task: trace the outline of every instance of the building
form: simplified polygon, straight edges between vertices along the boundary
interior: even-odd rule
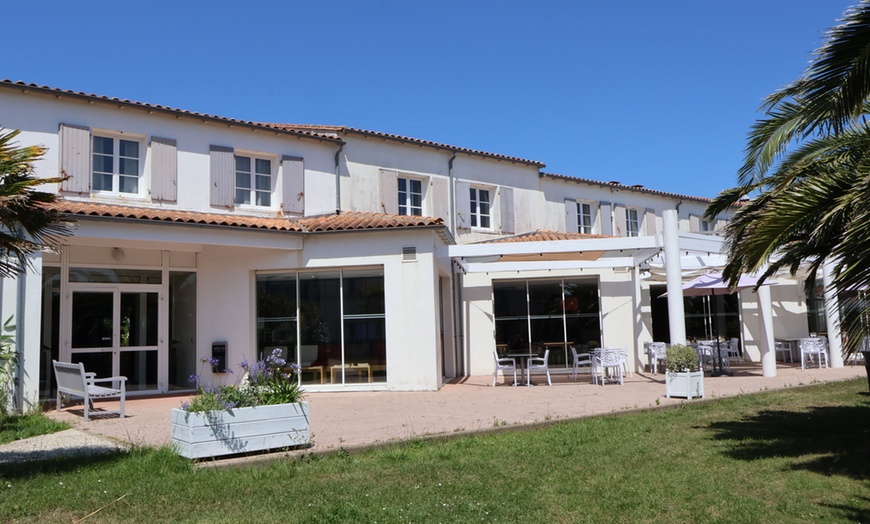
[[[223,372],[276,349],[301,366],[301,379],[307,390],[434,390],[452,377],[493,372],[492,351],[506,344],[542,344],[551,349],[550,364],[555,370],[569,366],[568,347],[602,345],[627,347],[638,370],[645,364],[643,343],[681,331],[674,318],[685,318],[688,336],[709,331],[703,302],[686,302],[686,314],[667,314],[683,308],[681,298],[655,299],[691,271],[722,265],[720,231],[728,216],[709,223],[702,218],[708,199],[546,173],[542,162],[354,128],[247,122],[155,105],[5,80],[0,82],[0,127],[21,130],[20,143],[46,145],[48,152],[35,168],[42,177],[69,176],[62,184],[45,186],[64,197],[58,208],[77,219],[77,231],[59,253],[42,253],[27,276],[3,283],[2,315],[14,313],[23,354],[18,401],[26,406],[52,394],[51,359],[81,361],[100,375],[126,375],[130,394],[161,394],[192,389],[191,374],[208,384],[235,380]],[[771,353],[773,333],[807,334],[818,311],[802,293],[800,280],[783,279],[771,292],[775,300],[767,307],[748,292],[721,300],[720,333],[741,337],[746,357],[757,361]],[[746,318],[769,311],[761,323]],[[206,360],[219,358],[214,370]],[[665,279],[668,266],[678,271]]]

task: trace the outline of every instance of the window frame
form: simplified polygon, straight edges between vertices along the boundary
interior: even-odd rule
[[[577,227],[577,232],[583,234],[594,234],[595,222],[595,214],[592,203],[587,201],[576,201]],[[584,217],[588,217],[588,225],[584,224]],[[584,206],[588,208],[588,214],[584,213]]]
[[[639,208],[627,207],[625,209],[625,227],[626,237],[639,237],[642,221]],[[632,213],[634,214],[634,218],[632,220]]]
[[[277,156],[243,150],[235,150],[233,154],[233,201],[236,207],[252,209],[274,209],[277,205],[276,182]],[[258,177],[266,177],[265,173],[257,172],[258,161],[265,161],[269,163],[268,183],[269,189],[258,189],[257,184]],[[249,160],[249,171],[239,171],[238,158],[244,158]],[[250,177],[248,186],[244,187],[239,185],[239,173],[245,173]],[[269,204],[264,205],[258,203],[257,195],[267,195]],[[248,191],[248,202],[242,202],[239,198],[239,191]]]
[[[469,222],[472,229],[487,231],[493,231],[493,205],[492,196],[495,192],[493,188],[481,186],[469,186]],[[482,200],[480,198],[481,192],[485,192],[487,199],[485,202],[487,209],[487,213],[482,213],[480,209]],[[481,225],[485,218],[487,225]]]
[[[397,177],[397,214],[405,216],[425,216],[426,209],[425,206],[425,196],[427,183],[424,179],[407,175],[400,172]],[[415,195],[419,197],[419,206],[414,206],[409,203],[410,199]],[[419,192],[413,192],[411,186],[414,183],[419,184]],[[405,184],[405,190],[401,189],[403,181]],[[415,214],[413,210],[419,210],[419,214]]]
[[[130,197],[131,196],[143,196],[146,192],[144,176],[144,167],[147,148],[144,136],[132,135],[124,133],[93,129],[90,133],[90,145],[91,165],[90,172],[91,192],[106,195]],[[95,147],[97,139],[112,140],[112,165],[111,172],[98,170],[95,160],[96,156],[105,157],[110,156],[102,152],[98,153]],[[121,154],[121,141],[137,144],[137,155],[135,159],[137,163],[135,176],[129,173],[121,173],[121,160],[135,158]],[[112,189],[98,189],[97,177],[98,173],[102,177],[111,176],[112,182]],[[136,191],[121,191],[122,178],[135,178]]]

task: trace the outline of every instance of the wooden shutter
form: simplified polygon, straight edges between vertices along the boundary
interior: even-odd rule
[[[628,236],[627,225],[627,218],[625,205],[616,203],[613,207],[613,224],[614,222],[613,230],[615,236]]]
[[[164,201],[175,202],[177,198],[177,140],[153,136],[151,140],[151,198],[155,201]]]
[[[382,169],[379,172],[379,193],[380,207],[378,211],[382,213],[393,214],[398,214],[398,171]]]
[[[514,203],[513,192],[512,188],[504,187],[499,187],[499,194],[500,227],[501,233],[515,233]]]
[[[602,201],[599,205],[600,209],[601,234],[605,236],[613,236],[613,225],[611,213],[612,208],[611,203]]]
[[[657,234],[656,217],[654,209],[648,208],[645,211],[645,222],[646,234],[650,236]]]
[[[456,181],[455,185],[456,225],[457,228],[469,229],[471,227],[470,214],[470,187],[468,182],[462,181]]]
[[[234,149],[229,147],[210,145],[210,202],[212,206],[231,208],[235,207],[234,206],[235,180]]]
[[[444,219],[445,225],[449,220],[449,180],[446,178],[433,176],[430,181],[429,189],[426,196],[428,213],[435,217]]]
[[[689,218],[690,232],[696,233],[700,232],[700,217],[695,215],[690,215]]]
[[[304,214],[304,167],[303,158],[286,155],[282,156],[283,186],[283,196],[282,205],[285,213]]]
[[[728,223],[728,220],[724,219],[717,219],[716,222],[715,231],[724,231],[724,230]]]
[[[578,204],[576,200],[570,199],[565,199],[565,219],[566,225],[565,232],[579,232],[578,213]]]
[[[79,193],[90,193],[91,187],[91,153],[90,128],[61,123],[59,129],[60,175],[72,177],[61,183],[60,191]]]

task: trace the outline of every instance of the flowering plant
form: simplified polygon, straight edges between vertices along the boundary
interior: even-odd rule
[[[245,358],[239,365],[245,372],[239,381],[233,385],[224,385],[216,388],[211,386],[199,387],[196,395],[188,402],[183,402],[181,408],[189,412],[201,412],[231,410],[235,408],[298,402],[303,396],[303,391],[298,382],[299,365],[294,363],[288,366],[286,360],[281,357],[281,350],[277,348],[264,359],[250,365]],[[198,383],[199,376],[193,374],[189,381]],[[203,359],[203,363],[215,364],[211,359]],[[227,373],[233,374],[228,368]]]

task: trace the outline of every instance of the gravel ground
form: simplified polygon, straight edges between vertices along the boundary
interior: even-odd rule
[[[0,445],[0,466],[11,465],[34,460],[41,460],[63,456],[85,455],[112,452],[127,448],[117,442],[76,429],[69,429],[60,432],[32,437]]]

